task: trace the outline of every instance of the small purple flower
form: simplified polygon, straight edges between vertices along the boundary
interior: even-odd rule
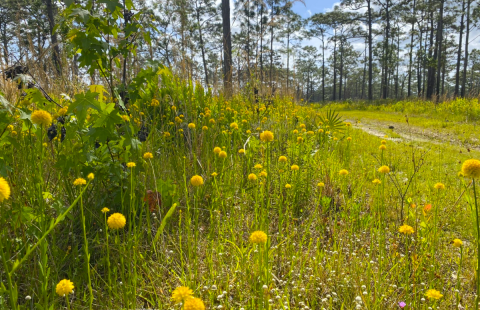
[[[402,301],[398,303],[398,304],[400,308],[404,308],[406,305],[406,303]]]

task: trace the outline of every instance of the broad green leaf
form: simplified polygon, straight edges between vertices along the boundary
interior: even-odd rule
[[[93,127],[97,128],[105,126],[112,129],[117,124],[122,122],[122,119],[117,110],[114,109],[115,104],[114,103],[110,103],[105,109],[100,116],[96,121]]]
[[[92,141],[96,141],[104,143],[108,139],[112,139],[115,135],[114,133],[103,127],[97,128],[91,127],[86,135],[90,136]]]
[[[131,35],[132,33],[136,33],[138,30],[138,25],[136,24],[128,24],[126,28],[125,26],[124,33],[125,31],[125,36],[127,37]]]
[[[27,93],[26,99],[27,98],[38,106],[42,105],[46,105],[50,103],[45,97],[41,91],[35,88],[31,88],[33,89],[28,89],[24,91]]]
[[[89,88],[92,93],[99,93],[98,100],[101,104],[103,101],[104,94],[105,90],[103,85],[90,85]]]
[[[98,111],[101,111],[100,104],[95,98],[98,94],[96,93],[89,92],[83,94],[79,94],[75,95],[75,101],[69,106],[68,113],[75,113],[78,119],[80,126],[83,126],[86,118],[88,109],[91,108]]]

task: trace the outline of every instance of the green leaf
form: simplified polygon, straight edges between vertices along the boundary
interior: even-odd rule
[[[16,267],[20,264],[20,261],[17,259],[14,263],[12,267],[12,269]]]
[[[113,132],[109,132],[107,129],[102,127],[98,128],[92,128],[94,127],[90,128],[88,134],[86,135],[90,136],[92,141],[96,141],[104,143],[108,139],[112,140],[112,138],[114,135],[114,133]]]
[[[20,119],[25,120],[30,120],[31,118],[31,113],[32,112],[28,111],[19,110],[20,115]]]
[[[141,147],[141,143],[138,139],[134,138],[126,138],[123,144],[125,146],[132,146],[130,147],[134,150],[139,150]]]
[[[28,222],[33,220],[34,218],[35,220],[35,214],[33,208],[27,207],[23,207],[21,210],[21,217],[24,222]]]
[[[40,90],[33,88],[31,89],[26,89],[27,97],[28,98],[38,106],[41,104],[45,105],[49,103],[49,101],[48,101]]]
[[[173,214],[176,208],[177,204],[175,202],[164,217],[158,230],[155,236],[154,240],[154,244],[157,242],[161,234],[163,234],[163,231],[166,225],[167,221]]]
[[[150,34],[147,30],[147,32],[144,32],[143,37],[144,35],[144,39],[150,46],[151,44],[151,39]]]
[[[20,143],[17,141],[19,140],[10,136],[8,136],[7,138],[6,136],[6,141],[16,147],[19,148],[21,147]]]
[[[345,125],[344,125],[341,117],[336,111],[332,110],[328,110],[326,113],[325,117],[321,115],[319,118],[323,124],[323,126],[327,126],[328,124],[328,129],[326,130],[341,132],[345,129]]]
[[[64,0],[64,2],[66,6],[67,7],[68,7],[75,2],[73,1],[75,0]]]
[[[88,109],[91,108],[98,111],[101,111],[100,104],[95,98],[99,93],[93,93],[89,91],[84,94],[79,94],[75,95],[75,101],[69,106],[68,113],[73,113],[77,116],[79,123],[77,123],[81,126],[84,124],[87,114]]]
[[[97,2],[100,3],[105,3],[107,7],[108,10],[113,13],[114,12],[115,12],[117,7],[121,9],[123,9],[124,8],[122,4],[119,1],[115,0],[101,0]]]
[[[98,93],[98,101],[101,103],[103,103],[104,92],[105,94],[106,92],[103,85],[90,85],[89,88],[92,93]]]
[[[6,160],[2,157],[0,157],[0,175],[4,177],[6,177],[8,176],[8,172],[12,172],[13,170],[8,164]]]
[[[12,112],[13,106],[9,101],[0,94],[0,104],[4,107],[10,112]]]
[[[123,101],[118,93],[117,95],[116,93],[116,97],[118,101],[118,105],[124,110],[126,110],[126,108]]]
[[[114,109],[115,105],[114,103],[109,103],[106,107],[102,112],[100,116],[96,121],[93,127],[101,127],[105,126],[109,128],[112,128],[117,124],[122,122],[122,119],[117,110]]]
[[[136,24],[128,24],[126,28],[125,26],[124,33],[125,31],[125,37],[127,37],[131,35],[132,33],[136,33],[138,30],[138,25]]]
[[[87,10],[79,8],[76,8],[72,10],[70,16],[74,17],[76,16],[83,20],[83,22],[87,22],[90,16],[90,12]]]
[[[131,0],[126,0],[125,3],[125,4],[127,8],[128,9],[130,10],[134,8],[133,1]]]

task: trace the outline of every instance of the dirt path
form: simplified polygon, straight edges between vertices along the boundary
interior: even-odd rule
[[[369,134],[382,138],[388,136],[387,140],[398,141],[425,142],[437,144],[446,144],[446,143],[467,149],[480,151],[480,147],[478,139],[474,138],[469,139],[474,143],[466,143],[457,138],[454,133],[443,132],[422,128],[404,123],[365,118],[359,118],[356,120],[346,120],[352,123],[352,126],[362,130]]]

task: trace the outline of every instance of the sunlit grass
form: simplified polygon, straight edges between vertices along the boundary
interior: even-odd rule
[[[10,115],[2,157],[2,173],[12,192],[8,196],[0,181],[1,211],[0,219],[2,268],[1,272],[0,309],[60,308],[83,309],[133,309],[137,308],[182,309],[279,309],[421,309],[474,308],[476,288],[477,240],[474,191],[469,179],[458,175],[464,160],[479,157],[477,152],[460,152],[457,145],[389,139],[397,136],[387,128],[388,138],[371,135],[354,125],[357,120],[367,119],[398,122],[399,115],[381,112],[345,111],[337,115],[315,106],[299,106],[286,99],[276,98],[273,105],[253,104],[239,96],[229,101],[193,90],[192,86],[181,84],[161,90],[152,90],[152,97],[140,99],[125,112],[116,112],[107,103],[85,113],[85,125],[75,114],[78,110],[59,111],[53,106],[41,107],[57,117],[63,115],[67,134],[63,142],[57,137],[50,140],[42,122],[31,124],[27,107]],[[441,129],[438,119],[421,116],[408,119],[411,126]],[[114,121],[100,128],[112,136],[91,138],[103,116]],[[143,142],[131,141],[148,126],[148,138]],[[182,98],[161,97],[158,92],[168,92]],[[339,117],[353,121],[353,126],[342,121]],[[30,112],[39,108],[31,102]],[[428,118],[431,123],[419,125]]]

